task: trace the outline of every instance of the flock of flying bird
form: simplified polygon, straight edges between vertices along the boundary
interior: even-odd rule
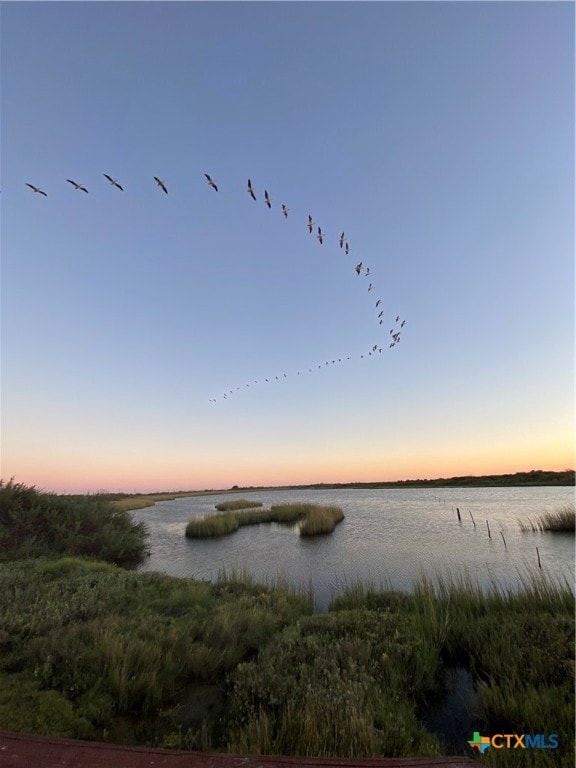
[[[390,339],[388,347],[392,348],[401,342],[401,330],[405,324],[405,320],[396,315],[395,326],[389,330]],[[313,234],[316,226],[316,238],[321,246],[325,241],[325,234],[320,227],[309,214],[306,225],[309,233]],[[371,277],[371,269],[360,260],[354,268],[357,276]],[[350,247],[344,231],[342,231],[338,239],[339,246],[347,256],[350,252]],[[379,325],[384,324],[384,309],[380,309],[383,300],[379,297],[375,302],[375,309],[378,310],[377,317]],[[288,378],[287,374],[283,372],[282,376],[276,376],[259,380],[254,380],[253,384],[266,383],[282,380]],[[382,353],[382,347],[376,343],[367,354],[360,355],[359,359]],[[125,191],[118,180],[105,173],[103,175],[111,185],[122,191]],[[164,193],[168,195],[168,190],[164,181],[157,176],[153,176],[155,183]],[[66,179],[76,190],[88,193],[87,187],[71,179]],[[208,173],[204,173],[207,184],[218,193],[218,186],[216,182]],[[250,197],[256,202],[257,198],[252,182],[248,178],[247,191]],[[25,183],[33,192],[47,197],[47,193],[39,187],[27,182]],[[272,208],[272,201],[269,193],[265,188],[264,193],[264,202],[268,209]],[[242,388],[238,386],[234,389],[229,390],[222,395],[224,400]],[[280,212],[287,219],[290,209],[282,202]],[[306,369],[309,373],[328,365],[330,361]],[[350,357],[333,359],[330,364],[341,363],[351,359]],[[367,288],[368,294],[374,290],[374,285],[370,280]],[[210,402],[217,402],[217,398],[210,398]],[[244,387],[250,387],[252,383],[247,383]],[[301,371],[297,371],[297,376],[301,375]]]

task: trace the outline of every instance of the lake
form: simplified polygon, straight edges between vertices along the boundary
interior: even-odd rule
[[[142,571],[159,571],[173,576],[215,581],[221,572],[248,571],[258,582],[271,583],[280,580],[298,589],[313,589],[316,611],[325,611],[333,597],[358,581],[408,591],[422,574],[432,577],[464,574],[484,588],[494,583],[503,588],[518,586],[521,576],[542,574],[574,584],[574,534],[522,532],[518,523],[574,502],[574,487],[548,487],[302,490],[259,491],[188,497],[159,502],[153,507],[132,511],[133,519],[144,522],[149,530],[151,556],[138,568]],[[217,502],[239,498],[263,502],[264,506],[294,502],[308,502],[342,507],[345,518],[330,535],[313,538],[300,538],[297,528],[271,524],[244,527],[221,539],[188,540],[184,534],[188,519],[214,514]],[[542,567],[538,569],[537,546]],[[458,522],[457,507],[462,519]]]

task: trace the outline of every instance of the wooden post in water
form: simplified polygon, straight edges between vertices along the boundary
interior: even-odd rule
[[[504,531],[501,531],[501,535],[504,543],[505,548],[507,547],[505,539],[503,532]]]
[[[476,524],[472,515],[471,511],[469,509],[469,513],[471,517],[474,527],[476,528]]]
[[[491,539],[491,534],[489,524],[487,519],[486,522],[488,533],[489,538]]]
[[[461,517],[459,508],[456,508],[458,519],[459,522],[461,522]]]
[[[536,551],[538,560],[538,567],[541,568],[542,568],[540,558],[539,551],[538,547],[536,547]]]

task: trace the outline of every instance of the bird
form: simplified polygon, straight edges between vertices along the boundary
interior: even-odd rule
[[[320,227],[318,227],[318,231],[317,238],[319,240],[320,244],[323,244],[323,237],[322,232]]]
[[[248,193],[249,193],[253,200],[256,200],[256,197],[250,179],[248,179],[248,183],[247,188]]]
[[[400,318],[400,316],[396,316],[395,322],[398,322]]]
[[[265,202],[267,206],[267,207],[271,208],[271,199],[266,189],[265,192]]]
[[[381,299],[378,299],[375,306],[378,307],[380,305],[381,301]]]
[[[289,217],[288,216],[288,213],[290,209],[284,204],[281,204],[282,212],[285,218]]]
[[[168,192],[166,187],[163,181],[157,177],[155,175],[154,178],[158,186],[167,194]]]
[[[347,256],[349,253],[349,246],[347,242],[346,241],[345,248],[345,252]]]
[[[345,234],[343,231],[340,236],[339,241],[340,248],[342,248],[344,244],[345,240]]]
[[[368,292],[370,292],[373,288],[373,286],[371,282],[368,287]]]
[[[366,271],[365,276],[369,276],[370,274],[370,268],[368,267]]]
[[[86,193],[88,193],[88,191],[83,185],[79,184],[72,180],[68,179],[67,180],[68,182],[72,184],[75,188],[77,190],[81,190],[85,192]]]
[[[28,186],[36,193],[38,193],[42,195],[47,196],[47,193],[46,193],[41,189],[29,183],[24,183]]]
[[[307,225],[310,233],[312,233],[313,228],[313,224],[316,222],[313,222],[312,216],[309,215],[308,218],[308,223]]]
[[[205,176],[209,185],[216,191],[218,191],[218,187],[214,180],[213,180],[209,174],[205,173],[204,174]]]
[[[355,269],[358,275],[360,275],[361,270],[362,266],[362,262],[361,262],[356,265]]]
[[[379,318],[383,315],[384,311],[383,309],[378,315],[378,319]]]
[[[123,187],[119,184],[117,180],[113,179],[112,177],[107,174],[103,174],[109,181],[111,185],[112,185],[118,188],[122,191],[123,191]]]
[[[405,320],[403,320],[400,325],[401,329],[404,325],[405,323]]]

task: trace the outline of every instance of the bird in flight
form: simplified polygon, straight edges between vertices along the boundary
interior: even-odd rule
[[[77,190],[81,190],[85,192],[86,193],[88,193],[88,191],[83,185],[79,184],[72,180],[68,179],[67,180],[68,182],[72,184],[75,188]]]
[[[312,218],[309,214],[308,219],[308,223],[307,225],[310,233],[312,233],[314,223]]]
[[[342,248],[344,244],[345,240],[345,234],[343,231],[340,236],[339,241],[340,248]]]
[[[356,265],[355,269],[358,275],[360,275],[361,270],[362,266],[362,262],[361,262]]]
[[[288,213],[290,209],[284,204],[281,204],[282,212],[285,218],[289,217],[288,216]]]
[[[381,299],[378,299],[375,306],[378,307],[380,305],[381,301]]]
[[[123,187],[119,184],[117,180],[113,179],[112,177],[107,174],[103,174],[109,181],[111,185],[112,185],[118,188],[122,191],[123,191]]]
[[[248,183],[247,190],[253,200],[256,200],[256,197],[250,179],[248,179]]]
[[[368,292],[370,292],[373,288],[373,287],[372,283],[370,283],[368,288]]]
[[[209,185],[216,191],[218,191],[218,189],[217,185],[214,180],[213,180],[209,174],[205,173],[205,176]]]
[[[271,208],[271,199],[266,189],[265,192],[265,203],[267,206],[267,207]]]
[[[43,194],[41,195],[47,196],[47,193],[46,193],[41,189],[29,183],[26,183],[27,187],[28,186],[36,193]]]
[[[345,248],[345,252],[347,256],[349,253],[349,246],[347,242],[346,241]]]
[[[317,238],[319,240],[320,244],[323,244],[323,237],[322,232],[320,227],[318,227],[318,231]]]
[[[163,181],[157,177],[155,175],[154,178],[158,186],[159,186],[167,195],[168,191]]]

